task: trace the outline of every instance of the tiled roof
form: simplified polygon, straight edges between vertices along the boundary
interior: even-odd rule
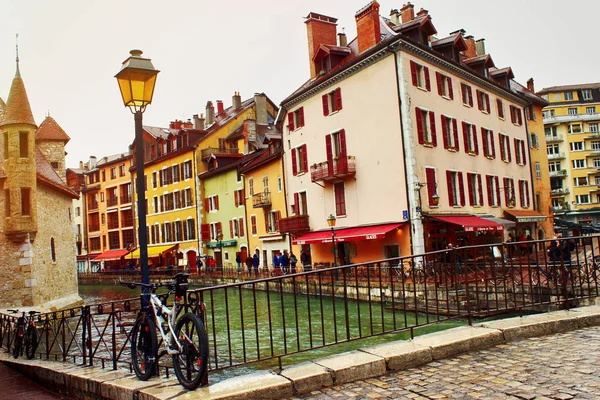
[[[125,160],[132,157],[129,153],[120,153],[118,154],[106,156],[102,158],[97,162],[96,167],[97,168],[110,164],[117,161],[124,160]]]
[[[545,88],[538,92],[538,93],[542,94],[552,92],[560,92],[568,90],[592,89],[600,88],[600,83],[589,83],[585,84],[580,84],[570,85],[556,86]]]
[[[52,117],[48,116],[40,125],[36,131],[36,140],[51,140],[62,141],[66,144],[70,139],[70,138],[66,133]]]
[[[235,109],[231,106],[227,108],[221,113],[215,115],[214,121],[211,125],[206,128],[209,134],[217,130],[228,122],[236,117],[245,111],[249,108],[254,104],[254,96],[241,103],[241,108]]]
[[[17,67],[17,73],[14,78],[12,84],[7,102],[3,119],[0,122],[0,126],[11,124],[20,124],[22,123],[36,126],[33,116],[23,81]]]
[[[142,130],[144,130],[152,136],[156,138],[166,138],[171,134],[175,134],[180,130],[174,129],[164,128],[149,126],[144,125]]]
[[[512,91],[521,95],[538,104],[544,106],[546,106],[550,103],[544,99],[540,96],[536,94],[517,82],[511,79],[510,82],[510,87]]]
[[[242,161],[240,169],[241,172],[246,172],[251,170],[272,160],[280,158],[283,150],[279,149],[272,154],[270,153],[269,148],[259,150],[254,153],[250,154]]]
[[[462,46],[459,46],[459,50],[463,50],[466,49],[466,45],[462,36],[461,32],[457,32],[457,33],[452,34],[448,37],[437,40],[431,42],[431,47],[434,48],[443,46],[454,43],[455,43]]]
[[[3,99],[1,97],[0,100],[0,123],[1,123],[5,111],[6,105]]]
[[[63,193],[68,195],[73,198],[79,198],[79,195],[69,188],[57,174],[48,161],[44,156],[39,149],[36,149],[36,165],[37,179],[43,183],[44,183]]]

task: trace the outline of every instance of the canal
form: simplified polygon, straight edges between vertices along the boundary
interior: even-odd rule
[[[204,298],[208,310],[213,310],[207,317],[207,328],[212,355],[215,350],[218,355],[219,367],[236,364],[248,360],[263,358],[283,353],[298,352],[282,358],[282,365],[290,365],[376,344],[397,340],[410,339],[410,332],[406,331],[366,338],[304,351],[334,341],[343,341],[348,335],[352,338],[372,335],[382,331],[424,324],[435,320],[435,316],[397,310],[375,303],[349,301],[346,305],[342,299],[320,298],[274,292],[255,291],[231,289],[225,290],[216,290],[210,298]],[[119,285],[104,284],[100,285],[79,285],[80,294],[87,304],[127,299],[135,296],[135,291]],[[209,381],[214,382],[232,376],[238,376],[257,369],[273,369],[278,367],[277,359],[211,373]],[[465,320],[452,320],[415,328],[414,335],[420,335],[467,324]],[[215,367],[214,356],[210,363]]]

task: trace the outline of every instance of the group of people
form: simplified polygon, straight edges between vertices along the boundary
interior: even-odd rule
[[[534,249],[535,243],[533,243],[533,238],[530,233],[526,235],[524,231],[521,231],[519,235],[515,239],[515,235],[511,232],[508,239],[507,243],[519,242],[518,249],[516,245],[509,245],[508,247],[509,257],[513,257],[517,255],[526,256],[533,253]],[[530,242],[532,243],[525,243]]]
[[[253,256],[247,256],[244,262],[250,275],[254,269],[255,274],[258,274],[259,265],[260,263],[260,259],[257,250]],[[236,255],[237,271],[239,273],[241,273],[242,264],[240,252]]]
[[[293,252],[288,252],[288,250],[284,250],[283,253],[275,252],[273,256],[273,268],[275,272],[279,271],[286,274],[292,273],[296,273],[299,260],[305,271],[311,271],[311,257],[308,251],[301,251],[300,261]],[[243,261],[241,253],[237,253],[236,256],[237,272],[241,274],[244,263],[249,274],[253,272],[258,275],[260,260],[258,249],[253,256],[247,256]],[[202,257],[198,257],[196,261],[196,266],[199,272],[200,272],[206,263],[206,272],[210,272],[216,270],[216,261],[214,257],[210,256],[204,256],[205,260],[203,264]]]
[[[285,274],[290,274],[290,266],[291,268],[291,273],[296,273],[296,271],[298,260],[296,256],[293,252],[289,253],[285,249],[282,254],[275,253],[273,256],[273,266],[275,271],[280,270]]]

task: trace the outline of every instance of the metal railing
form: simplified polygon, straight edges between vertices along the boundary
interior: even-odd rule
[[[271,206],[271,199],[270,192],[267,190],[263,192],[256,193],[252,196],[253,208],[258,208]]]
[[[241,281],[189,291],[185,300],[186,308],[201,315],[209,336],[209,370],[214,371],[269,360],[278,360],[291,355],[389,333],[407,332],[407,336],[413,337],[417,328],[452,320],[461,319],[471,324],[472,318],[527,310],[542,311],[557,307],[569,309],[599,295],[600,267],[600,235],[550,240],[507,243],[489,243],[476,246],[448,249],[425,254],[336,267],[320,268],[289,275],[279,275],[280,269],[263,271],[277,276]],[[37,319],[39,337],[38,358],[69,361],[82,365],[98,365],[115,369],[123,366],[130,368],[129,351],[131,327],[139,308],[138,298],[92,305],[39,315]],[[0,313],[0,336],[4,347],[12,348],[16,317]],[[171,367],[168,360],[160,360],[159,370],[168,375]]]

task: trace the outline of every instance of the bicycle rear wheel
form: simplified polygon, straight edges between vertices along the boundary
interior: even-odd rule
[[[132,364],[135,374],[139,379],[144,381],[149,379],[155,371],[157,348],[157,336],[155,322],[148,316],[143,315],[138,317],[133,328],[131,338],[131,352]]]
[[[178,319],[175,329],[175,334],[178,339],[181,346],[181,353],[173,356],[173,364],[175,373],[181,385],[188,389],[195,389],[200,385],[201,381],[207,370],[208,354],[208,337],[202,321],[194,313],[186,313]],[[178,348],[174,338],[171,344],[171,348]]]
[[[35,356],[35,352],[38,346],[38,333],[37,328],[31,326],[27,328],[25,340],[25,352],[27,359],[33,359]]]
[[[23,343],[23,327],[19,326],[16,331],[13,346],[13,357],[16,359],[20,355]]]

